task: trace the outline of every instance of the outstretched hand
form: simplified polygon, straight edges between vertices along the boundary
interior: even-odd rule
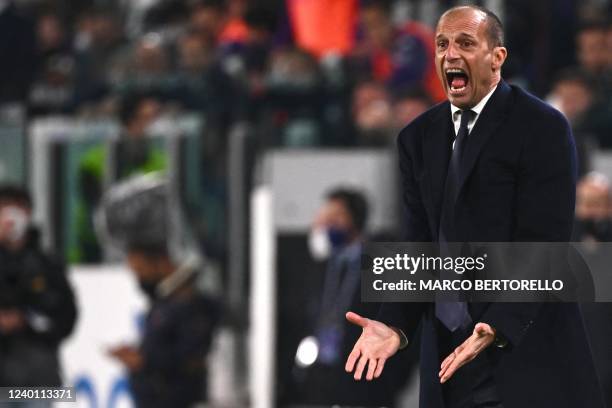
[[[347,360],[345,367],[346,372],[351,372],[355,369],[354,376],[355,380],[361,380],[364,370],[367,364],[367,369],[366,380],[370,381],[380,376],[383,370],[386,360],[398,351],[400,344],[400,338],[398,333],[387,325],[378,321],[365,318],[353,312],[348,312],[346,315],[347,320],[352,323],[361,327],[363,330]]]
[[[442,362],[439,374],[440,382],[444,383],[449,380],[456,371],[461,367],[474,359],[479,353],[492,344],[495,338],[495,330],[489,325],[485,323],[478,323],[475,327],[472,335],[463,343],[459,346]]]

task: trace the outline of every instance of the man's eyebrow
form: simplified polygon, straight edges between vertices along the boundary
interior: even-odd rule
[[[460,33],[459,33],[457,37],[460,38],[466,38],[470,39],[475,40],[478,38],[473,35],[468,33],[462,32]]]
[[[467,38],[473,40],[478,40],[476,39],[478,38],[471,34],[463,32],[462,32],[457,35],[457,38]],[[438,33],[435,38],[436,40],[444,38],[445,39],[448,37],[444,34],[442,33]]]

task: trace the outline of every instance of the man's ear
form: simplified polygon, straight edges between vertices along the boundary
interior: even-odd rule
[[[499,71],[504,63],[507,56],[507,49],[504,47],[498,46],[500,47],[495,47],[493,51],[492,66],[492,70],[495,72]]]

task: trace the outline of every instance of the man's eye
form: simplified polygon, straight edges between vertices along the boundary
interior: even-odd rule
[[[473,42],[468,40],[467,40],[463,42],[463,46],[465,47],[469,47],[473,45]]]
[[[445,48],[446,46],[446,42],[442,41],[440,41],[437,43],[437,47],[440,48]]]

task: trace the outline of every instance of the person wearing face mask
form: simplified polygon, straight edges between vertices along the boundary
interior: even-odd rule
[[[127,251],[127,263],[137,278],[140,287],[150,300],[150,308],[145,319],[143,337],[138,346],[120,345],[109,350],[110,355],[122,363],[128,370],[136,407],[188,407],[207,399],[207,373],[205,358],[211,346],[212,338],[220,316],[219,306],[217,302],[199,292],[196,282],[201,266],[195,256],[180,263],[173,260],[165,246],[133,245]]]
[[[352,339],[358,335],[360,330],[346,321],[343,315],[348,308],[359,310],[363,313],[376,313],[380,305],[376,303],[362,303],[360,293],[360,266],[362,245],[365,239],[365,231],[368,213],[368,204],[363,194],[353,189],[338,188],[329,192],[313,223],[308,242],[310,253],[314,260],[326,262],[326,269],[321,290],[318,311],[313,319],[312,335],[304,339],[298,348],[296,357],[297,369],[301,376],[300,393],[300,403],[320,405],[375,406],[395,407],[395,400],[406,379],[406,375],[389,375],[382,382],[365,384],[346,378],[343,368],[344,357],[352,347]],[[316,344],[317,354],[315,361],[311,364],[306,364],[302,361],[303,353],[308,344]],[[402,366],[402,371],[409,367],[411,356],[406,355],[391,363],[388,368],[392,373]]]
[[[213,335],[221,316],[221,308],[218,301],[202,287],[204,266],[201,255],[194,247],[183,244],[187,239],[179,239],[169,224],[177,222],[170,214],[167,182],[165,178],[150,174],[130,178],[111,187],[104,195],[95,217],[98,236],[104,244],[111,245],[122,252],[142,291],[149,299],[149,308],[146,314],[141,339],[138,345],[120,344],[108,350],[109,355],[124,365],[128,372],[130,388],[133,394],[135,407],[158,408],[173,407],[186,408],[207,400],[207,377],[206,356],[210,349]]]
[[[58,350],[60,344],[71,332],[74,326],[77,314],[73,292],[66,278],[64,263],[43,251],[39,246],[37,232],[31,224],[32,203],[29,194],[22,187],[8,186],[0,186],[0,386],[61,386]]]
[[[591,172],[584,177],[577,185],[576,217],[574,225],[573,240],[579,242],[608,242],[612,240],[612,224],[610,218],[610,210],[611,206],[610,195],[610,183],[606,176],[595,172]]]

